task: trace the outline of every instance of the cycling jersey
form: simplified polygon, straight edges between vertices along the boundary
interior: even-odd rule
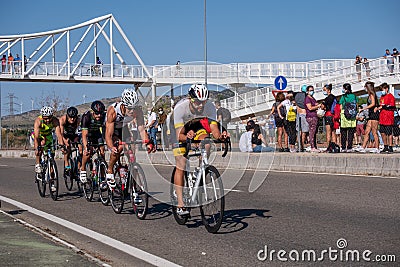
[[[112,106],[114,109],[116,114],[116,118],[114,122],[114,129],[113,136],[118,138],[121,139],[122,137],[122,129],[124,125],[124,115],[122,114],[121,107],[122,102],[116,102],[118,103],[114,103]]]
[[[105,119],[105,115],[102,115],[101,119],[100,120],[96,120],[92,115],[91,111],[87,111],[82,115],[81,124],[82,131],[87,129],[88,133],[87,136],[90,142],[94,143],[92,144],[97,144],[104,143],[103,136],[103,131]]]
[[[46,124],[43,119],[42,116],[39,116],[40,121],[39,132],[41,136],[47,136],[52,135],[53,130],[54,126],[53,123],[53,119],[51,120],[49,124]]]
[[[190,99],[186,98],[178,102],[175,107],[173,116],[175,129],[182,127],[188,122],[196,118],[201,118],[206,117],[210,119],[215,121],[216,119],[216,109],[214,105],[211,101],[206,100],[208,101],[205,103],[204,109],[202,113],[198,115],[191,112],[189,107],[190,103]]]
[[[210,124],[218,124],[216,120],[216,109],[213,103],[207,100],[204,107],[202,114],[193,114],[190,110],[190,99],[186,98],[178,102],[174,109],[173,113],[174,127],[176,129],[182,127],[185,134],[192,129],[196,134],[195,141],[200,135],[211,133]],[[172,134],[171,136],[175,147],[173,151],[175,156],[182,155],[185,153],[186,149],[177,144],[176,134]]]
[[[63,134],[64,137],[72,140],[73,139],[76,137],[77,137],[78,124],[79,120],[77,117],[73,123],[69,123],[67,115],[66,118],[64,126],[63,124],[64,129]]]

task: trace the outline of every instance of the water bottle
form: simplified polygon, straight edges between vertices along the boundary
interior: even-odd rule
[[[134,154],[132,150],[130,150],[128,151],[129,157],[129,162],[132,162],[130,163],[135,162],[135,158]]]
[[[125,176],[126,178],[126,169],[125,167],[121,167],[119,170],[121,181],[122,184],[125,185],[126,180]]]

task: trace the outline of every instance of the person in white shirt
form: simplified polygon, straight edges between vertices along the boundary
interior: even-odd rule
[[[246,128],[246,132],[241,135],[239,142],[239,148],[241,152],[253,152],[252,144],[251,140],[254,128],[254,124],[255,124],[253,120],[249,120],[247,123]]]
[[[157,124],[158,126],[157,114],[153,111],[152,107],[148,107],[148,114],[146,128],[148,129],[148,133],[154,144],[154,146],[153,150],[156,150],[157,146],[157,129],[158,131]]]

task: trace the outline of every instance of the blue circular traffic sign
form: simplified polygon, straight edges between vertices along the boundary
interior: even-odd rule
[[[275,87],[279,90],[284,90],[287,86],[287,81],[285,77],[283,76],[277,76],[274,82]]]

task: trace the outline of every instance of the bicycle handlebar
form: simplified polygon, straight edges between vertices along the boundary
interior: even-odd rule
[[[208,137],[202,140],[195,140],[187,138],[186,142],[183,142],[181,143],[186,145],[186,150],[184,155],[182,156],[187,157],[190,150],[192,150],[190,146],[194,143],[200,143],[201,146],[203,146],[207,144],[215,143],[216,144],[220,143],[221,144],[225,144],[224,148],[224,152],[221,157],[225,157],[227,154],[229,149],[230,152],[231,150],[231,146],[230,137],[225,138],[224,140],[220,140],[218,139],[214,140]]]

